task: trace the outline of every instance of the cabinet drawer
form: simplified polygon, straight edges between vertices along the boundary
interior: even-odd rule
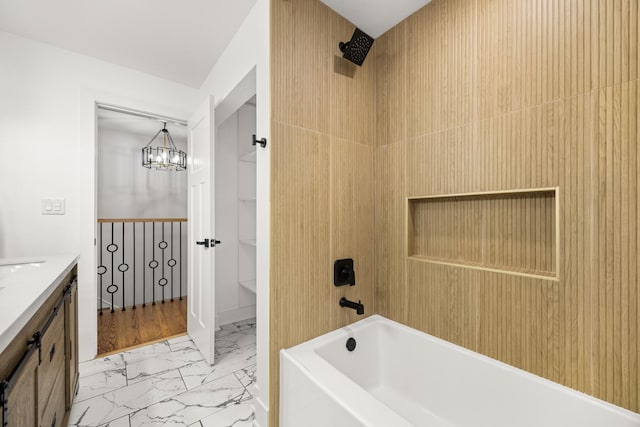
[[[57,373],[46,408],[44,408],[44,412],[40,426],[43,427],[61,427],[65,416],[65,395],[64,391],[65,387],[65,370],[63,366],[61,366]]]
[[[52,323],[42,337],[41,346],[41,363],[38,369],[38,406],[41,417],[50,402],[48,401],[54,398],[52,391],[55,382],[61,368],[64,364],[65,347],[64,342],[64,314],[62,310],[57,313]],[[64,391],[61,392],[64,397]]]

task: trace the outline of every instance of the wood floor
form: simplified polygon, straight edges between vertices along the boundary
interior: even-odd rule
[[[187,333],[187,298],[185,297],[181,300],[167,301],[163,304],[159,302],[154,305],[148,304],[144,307],[138,305],[136,309],[129,307],[124,311],[120,309],[112,313],[107,309],[102,310],[102,315],[98,315],[98,355],[102,355],[168,338],[180,334]]]

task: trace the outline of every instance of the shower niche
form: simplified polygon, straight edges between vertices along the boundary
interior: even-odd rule
[[[546,188],[415,197],[407,198],[407,253],[410,259],[426,262],[558,280],[559,228],[558,187]]]

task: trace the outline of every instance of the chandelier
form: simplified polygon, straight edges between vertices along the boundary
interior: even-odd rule
[[[142,148],[142,166],[149,169],[154,168],[158,170],[172,170],[181,171],[186,169],[187,156],[185,152],[177,149],[169,132],[166,127],[166,122],[164,122],[163,128],[156,133],[146,146]],[[151,143],[162,133],[162,146],[151,147]]]

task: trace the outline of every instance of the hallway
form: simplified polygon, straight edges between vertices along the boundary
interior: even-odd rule
[[[202,427],[215,426],[251,427],[253,418],[253,384],[255,380],[256,346],[256,334],[255,319],[222,326],[216,334],[216,361],[214,366],[208,365],[187,335],[80,364],[80,380],[79,389],[70,417],[69,426],[93,426],[128,427],[169,425]]]

